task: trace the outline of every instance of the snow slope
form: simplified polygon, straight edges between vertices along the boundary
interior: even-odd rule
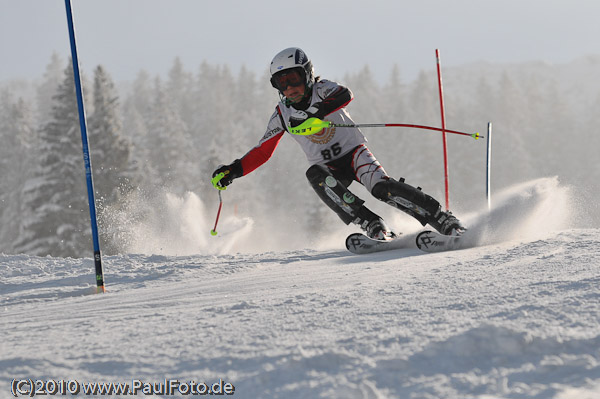
[[[21,255],[0,255],[0,397],[9,397],[13,378],[76,380],[80,382],[163,382],[165,378],[213,384],[221,379],[235,385],[234,398],[600,398],[600,253],[600,229],[580,229],[563,223],[572,218],[569,192],[554,179],[543,179],[516,187],[497,197],[491,217],[482,211],[470,216],[471,226],[495,226],[481,231],[483,242],[474,249],[426,255],[414,248],[358,257],[345,251],[342,237],[335,248],[314,250],[304,249],[256,253],[167,255],[131,254],[104,258],[108,293],[94,295],[92,260],[44,258]]]

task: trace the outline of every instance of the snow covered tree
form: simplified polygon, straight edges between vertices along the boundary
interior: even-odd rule
[[[38,158],[33,177],[27,180],[23,189],[23,203],[26,213],[23,219],[23,230],[15,246],[16,251],[39,255],[49,255],[61,257],[82,257],[91,246],[90,223],[81,145],[81,140],[73,74],[71,66],[65,69],[64,78],[53,100],[53,107],[49,122],[39,131],[39,145],[36,151]]]
[[[178,193],[182,193],[190,189],[192,182],[189,170],[194,149],[190,147],[190,140],[188,130],[177,111],[172,104],[172,100],[164,88],[160,78],[155,78],[154,101],[152,105],[152,114],[149,120],[148,131],[146,143],[148,150],[149,157],[147,161],[151,175],[151,182],[154,186],[167,187],[173,189]]]
[[[269,114],[258,109],[259,99],[259,93],[255,75],[249,71],[244,67],[242,67],[236,80],[232,101],[235,108],[239,112],[239,116],[233,121],[237,132],[236,139],[230,144],[234,145],[233,152],[238,153],[247,151],[251,146],[255,145],[258,139],[265,128],[265,121]]]
[[[46,124],[52,113],[53,98],[56,94],[63,76],[64,67],[64,62],[58,54],[54,52],[49,63],[46,67],[42,82],[37,89],[37,96],[36,100],[37,106],[37,110],[38,126],[42,126]]]
[[[440,136],[426,131],[409,129],[397,132],[403,137],[399,141],[403,152],[409,156],[398,156],[399,171],[394,177],[405,177],[407,183],[416,186],[422,186],[425,192],[439,199],[443,190],[442,141]],[[407,96],[406,120],[410,123],[434,126],[440,126],[438,90],[437,91],[435,75],[421,71],[417,79],[408,87]]]
[[[192,92],[194,84],[192,75],[193,74],[186,72],[181,61],[178,56],[174,61],[173,65],[169,71],[165,90],[171,101],[173,107],[177,112],[184,123],[189,127],[193,123],[194,106],[192,102]]]
[[[370,140],[376,147],[372,148],[388,173],[397,178],[404,175],[405,171],[402,160],[405,159],[411,159],[413,152],[411,145],[415,133],[406,129],[394,128],[392,129],[380,129],[372,134]],[[396,64],[391,72],[389,82],[382,87],[379,93],[378,97],[380,97],[381,119],[377,122],[382,122],[410,123],[409,114],[406,104],[409,100],[407,87],[401,82],[400,70]]]
[[[574,167],[569,174],[577,176],[583,168],[583,163],[564,163],[565,155],[577,153],[581,142],[585,141],[588,134],[582,129],[578,129],[576,120],[570,107],[565,101],[558,89],[557,83],[549,78],[540,83],[541,101],[534,118],[534,124],[535,128],[532,147],[536,153],[534,157],[537,160],[546,159],[536,165],[536,169],[543,175],[555,175]]]
[[[21,205],[21,197],[23,185],[28,176],[31,159],[31,148],[35,138],[33,131],[33,114],[31,109],[24,100],[20,98],[15,102],[9,93],[3,91],[0,95],[0,139],[3,144],[0,148],[0,193],[0,252],[13,252],[13,247],[20,230],[23,217]]]
[[[153,92],[151,79],[148,73],[143,70],[138,73],[133,85],[131,91],[122,108],[123,118],[123,123],[122,136],[131,143],[130,161],[135,168],[137,176],[136,183],[141,184],[148,181],[150,173],[148,159],[150,158],[149,149],[146,143],[147,139],[149,122],[152,114],[152,104]]]
[[[406,87],[402,81],[400,69],[398,65],[394,65],[391,72],[389,82],[383,87],[381,96],[382,100],[381,107],[383,117],[389,120],[399,121],[401,119],[405,119],[407,115],[406,104]]]
[[[596,131],[600,125],[600,114],[598,111],[600,108],[600,91],[598,91],[595,100],[589,104],[581,130],[585,133],[585,138],[576,145],[580,147],[585,147],[584,153],[585,155],[576,160],[576,164],[580,169],[579,173],[581,180],[589,187],[593,187],[595,192],[600,192],[600,166],[598,150],[600,147],[600,138]],[[592,159],[597,161],[590,162]]]
[[[508,72],[504,72],[500,78],[496,116],[498,123],[493,124],[496,133],[501,132],[501,134],[494,134],[495,164],[504,166],[507,173],[497,174],[496,183],[502,187],[534,177],[536,172],[531,152],[534,148],[535,142],[529,140],[535,127],[531,122],[528,112],[527,97]]]
[[[94,72],[94,84],[93,101],[94,111],[89,120],[89,130],[90,144],[93,167],[95,191],[101,201],[112,203],[116,201],[122,193],[131,187],[132,173],[129,157],[131,152],[130,143],[121,136],[121,121],[119,115],[119,104],[114,85],[109,75],[102,66],[98,66]]]
[[[88,125],[95,194],[100,228],[101,247],[105,253],[114,253],[114,246],[111,239],[114,235],[115,227],[109,224],[110,216],[105,214],[112,212],[119,208],[118,201],[138,184],[137,172],[130,161],[131,145],[129,141],[122,136],[119,102],[115,88],[111,78],[102,66],[98,66],[94,72],[93,112],[89,119]]]
[[[383,110],[381,106],[381,90],[367,64],[358,73],[345,75],[345,83],[353,93],[355,97],[348,108],[354,120],[358,123],[377,123],[374,121],[381,121],[383,116]]]
[[[220,164],[227,163],[242,155],[235,148],[240,132],[236,121],[239,110],[234,107],[235,81],[228,67],[213,67],[204,62],[200,67],[193,96],[196,109],[196,118],[191,130],[195,150],[199,152],[199,156],[195,158],[194,166],[200,178],[199,183],[201,188],[208,189],[208,180],[213,170]]]
[[[421,70],[416,80],[412,83],[409,95],[408,103],[408,107],[411,113],[411,118],[416,124],[431,125],[440,125],[440,116],[439,112],[440,108],[438,94],[438,90],[435,75]]]

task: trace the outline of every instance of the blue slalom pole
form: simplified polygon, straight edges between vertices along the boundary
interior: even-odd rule
[[[93,186],[92,165],[89,150],[89,145],[87,133],[86,118],[79,66],[71,4],[71,0],[65,0],[65,5],[66,9],[74,74],[81,135],[87,185],[89,210],[90,214],[93,243],[95,271],[96,275],[97,293],[105,292],[103,271],[101,259],[101,255],[98,234],[97,221]]]

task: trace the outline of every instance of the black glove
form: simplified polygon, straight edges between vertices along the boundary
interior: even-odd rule
[[[219,180],[215,181],[213,180],[213,184],[215,188],[219,188],[223,189],[229,185],[236,178],[243,176],[243,171],[241,162],[238,158],[230,165],[221,165],[213,172],[212,177],[213,179],[219,174],[223,173],[225,175]]]
[[[314,117],[319,117],[318,112],[321,104],[320,102],[312,105],[304,111],[302,110],[298,110],[294,109],[289,119],[290,127],[294,128],[300,125],[308,119]]]

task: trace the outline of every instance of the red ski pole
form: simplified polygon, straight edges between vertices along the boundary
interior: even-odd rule
[[[219,198],[219,205],[217,214],[214,226],[210,233],[214,236],[217,235],[217,231],[216,230],[220,215],[222,207],[222,202],[221,191],[218,192]]]

